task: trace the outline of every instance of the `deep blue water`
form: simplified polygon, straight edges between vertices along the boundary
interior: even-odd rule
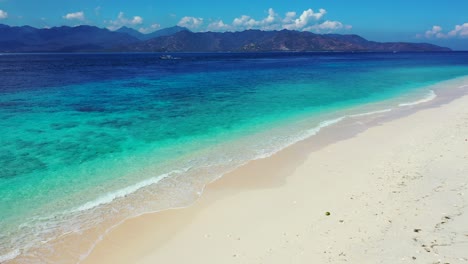
[[[34,246],[40,240],[57,234],[62,230],[88,228],[103,216],[99,209],[111,204],[116,213],[105,217],[128,216],[177,204],[177,200],[189,199],[201,186],[223,172],[247,161],[276,151],[295,141],[308,130],[318,125],[307,118],[314,117],[317,122],[335,111],[384,100],[420,91],[423,95],[425,87],[438,82],[468,75],[468,53],[455,52],[451,53],[349,53],[173,54],[175,60],[161,60],[158,54],[17,54],[0,55],[0,228],[0,256],[22,247]],[[138,206],[133,196],[140,190],[156,185],[163,179],[172,177],[177,180],[173,187],[180,191],[161,194],[171,197],[162,199],[156,192],[138,194]]]

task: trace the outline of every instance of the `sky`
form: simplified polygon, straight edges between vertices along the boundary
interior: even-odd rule
[[[91,25],[115,30],[125,25],[145,33],[176,25],[184,26],[195,32],[212,31],[239,31],[249,29],[276,30],[286,29],[322,33],[357,34],[374,41],[396,41],[427,42],[445,46],[460,50],[468,50],[468,0],[329,0],[258,1],[252,0],[223,1],[217,0],[132,0],[0,0],[0,24],[15,26],[29,25],[39,28],[45,28],[65,25],[70,26]]]

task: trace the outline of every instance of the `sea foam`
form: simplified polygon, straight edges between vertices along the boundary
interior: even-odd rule
[[[20,254],[20,250],[17,249],[15,250],[3,255],[0,255],[0,263],[6,262],[7,261],[12,260],[19,256]]]
[[[322,129],[326,127],[330,126],[339,122],[345,119],[346,117],[347,116],[343,116],[337,118],[323,121],[317,126],[309,131],[309,136],[312,136],[317,134]]]
[[[371,115],[385,113],[390,112],[393,110],[391,109],[382,109],[384,110],[380,110],[368,112],[357,114],[350,115],[350,117],[360,117],[367,116]]]
[[[415,101],[411,102],[401,103],[399,105],[400,107],[411,106],[417,105],[419,104],[428,102],[434,100],[437,96],[433,90],[430,90],[428,94],[422,99]]]
[[[125,197],[141,189],[157,183],[164,179],[169,177],[174,174],[179,174],[188,171],[188,169],[184,169],[182,170],[175,170],[171,172],[156,176],[121,189],[113,192],[108,193],[92,201],[86,203],[76,208],[71,210],[72,213],[77,212],[84,211],[92,209],[101,205],[108,204],[117,199]]]

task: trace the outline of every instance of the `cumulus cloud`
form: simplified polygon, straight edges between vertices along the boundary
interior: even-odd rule
[[[278,16],[273,9],[274,8],[269,8],[268,12],[268,16],[263,20],[263,23],[270,24],[274,22],[275,22],[275,21]]]
[[[353,29],[351,25],[345,25],[342,23],[338,21],[333,21],[327,20],[323,22],[303,29],[306,31],[313,31],[321,33],[328,33],[344,29],[347,30]]]
[[[196,29],[200,27],[203,24],[204,20],[203,18],[199,18],[186,16],[182,18],[177,25],[183,27],[185,27],[191,29]]]
[[[352,28],[350,25],[346,25],[338,21],[325,20],[323,19],[327,12],[325,9],[319,9],[317,12],[312,9],[308,9],[298,13],[294,11],[290,11],[284,14],[283,16],[275,12],[273,8],[269,8],[266,17],[258,20],[248,15],[242,15],[233,19],[232,23],[226,23],[222,20],[215,20],[204,27],[202,26],[203,22],[203,18],[186,17],[182,18],[178,25],[188,27],[192,29],[198,29],[201,31],[240,31],[250,29],[273,30],[280,30],[285,29],[301,31],[330,32],[340,30],[348,30]]]
[[[6,11],[0,10],[0,19],[4,19],[8,18],[8,13]]]
[[[255,29],[272,30],[279,29],[282,27],[280,26],[281,20],[278,14],[271,7],[268,11],[268,16],[261,20],[256,20],[250,16],[244,15],[234,19],[232,23],[232,29],[235,30]]]
[[[232,27],[229,25],[224,23],[223,20],[220,20],[213,22],[208,25],[207,30],[210,31],[230,31]]]
[[[296,12],[292,11],[285,13],[285,18],[283,19],[283,23],[286,24],[292,24],[294,21],[295,16],[296,18]]]
[[[68,20],[83,20],[85,19],[85,15],[84,12],[80,11],[81,12],[69,13],[62,17]]]
[[[432,29],[426,31],[424,35],[427,38],[434,38],[432,37],[439,38],[444,38],[447,36],[441,31],[443,30],[442,27],[435,25],[432,28]]]
[[[124,13],[120,11],[116,20],[112,20],[107,23],[110,24],[107,28],[110,30],[116,30],[124,26],[134,26],[139,25],[143,23],[143,18],[139,16],[135,16],[132,18],[126,18]]]
[[[235,18],[232,24],[235,27],[239,28],[241,27],[245,29],[250,29],[257,26],[260,23],[249,16],[245,15],[240,16],[242,17],[236,18]]]
[[[288,12],[292,21],[291,22],[284,25],[284,28],[294,30],[300,30],[306,28],[311,27],[311,24],[321,19],[327,12],[325,9],[319,9],[319,12],[315,12],[311,9],[310,9],[303,11],[303,12],[298,18],[294,19],[295,17],[296,16],[292,16],[291,12]]]
[[[133,25],[142,24],[143,22],[143,21],[142,17],[138,16],[136,16],[129,22]]]
[[[463,38],[467,38],[468,36],[468,23],[465,23],[461,25],[456,25],[454,29],[448,33],[449,38],[450,37],[454,37],[458,36]]]
[[[443,29],[441,26],[435,25],[429,30],[427,30],[424,34],[420,34],[416,35],[416,37],[421,38],[425,38],[429,39],[434,38],[442,39],[449,38],[468,38],[468,23],[466,23],[459,25],[455,25],[454,29],[448,32],[449,33],[444,33]]]

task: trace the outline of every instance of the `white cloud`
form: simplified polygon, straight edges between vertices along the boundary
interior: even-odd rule
[[[142,27],[138,29],[138,31],[144,34],[147,34],[152,32],[160,28],[161,27],[160,24],[153,24],[149,27]]]
[[[239,17],[234,19],[232,23],[232,28],[236,30],[241,30],[250,29],[257,28],[255,29],[271,30],[280,29],[281,20],[276,12],[271,7],[268,11],[268,16],[263,19],[258,21],[247,15],[243,15]]]
[[[424,37],[428,39],[435,38],[443,39],[446,38],[468,38],[468,23],[463,23],[465,24],[457,25],[454,27],[455,28],[447,33],[443,33],[443,29],[441,26],[435,25],[429,30],[428,30],[423,34],[417,34],[416,37],[420,38]]]
[[[244,26],[249,25],[249,21],[250,21],[250,25],[254,24],[257,22],[250,17],[251,16],[242,15],[241,17],[237,18],[234,19],[233,24],[235,26]]]
[[[458,36],[464,38],[468,37],[468,23],[465,23],[461,25],[456,25],[454,29],[455,30],[450,31],[448,34],[449,37],[454,37]]]
[[[183,27],[185,27],[191,29],[196,29],[200,27],[203,24],[204,20],[203,18],[199,18],[186,16],[182,18],[177,25]]]
[[[341,22],[337,21],[333,21],[327,20],[322,23],[310,26],[306,28],[303,29],[306,31],[314,31],[324,33],[328,33],[339,30],[344,29],[350,29],[353,27],[349,25],[343,25]]]
[[[287,12],[284,19],[283,18],[283,23],[285,24],[289,24],[293,23],[296,16],[296,12],[292,11],[288,12]]]
[[[207,28],[208,31],[228,31],[232,29],[232,27],[230,25],[226,24],[221,20],[217,21],[216,21],[209,24]]]
[[[237,18],[234,19],[232,24],[235,28],[250,29],[258,26],[259,24],[260,23],[249,16],[243,15],[241,17]]]
[[[132,18],[126,18],[124,13],[120,11],[116,20],[112,20],[107,23],[110,24],[107,28],[110,30],[116,30],[124,26],[134,26],[143,24],[143,18],[139,16],[135,16]]]
[[[8,13],[6,11],[0,10],[0,19],[4,19],[8,18]]]
[[[318,13],[313,11],[312,9],[310,9],[303,11],[303,13],[296,19],[292,19],[296,16],[292,16],[291,12],[288,12],[287,15],[289,14],[290,16],[291,22],[284,25],[284,28],[294,30],[300,30],[309,27],[317,21],[321,19],[327,12],[325,9],[319,9]]]
[[[445,34],[442,33],[442,27],[436,25],[434,26],[433,26],[431,30],[427,30],[424,35],[427,38],[434,38],[432,37],[440,38],[444,38],[446,37]]]
[[[142,24],[143,22],[143,18],[139,16],[136,16],[129,22],[133,25]]]
[[[289,11],[282,16],[275,12],[273,8],[269,8],[265,17],[259,20],[256,19],[248,15],[242,15],[233,19],[232,23],[226,23],[222,20],[209,20],[212,22],[205,26],[203,24],[203,18],[187,17],[182,18],[179,22],[178,25],[201,31],[241,31],[250,29],[271,30],[278,30],[285,29],[303,31],[330,32],[340,30],[348,30],[352,28],[352,26],[343,24],[342,22],[338,21],[322,20],[327,13],[326,9],[319,9],[317,13],[311,9],[304,10],[303,12],[298,13],[294,11]]]
[[[278,16],[273,9],[274,8],[269,8],[268,12],[268,16],[261,22],[264,24],[271,24],[275,22]]]
[[[80,11],[81,12],[69,13],[62,17],[68,20],[83,20],[85,19],[85,15],[84,12]]]

